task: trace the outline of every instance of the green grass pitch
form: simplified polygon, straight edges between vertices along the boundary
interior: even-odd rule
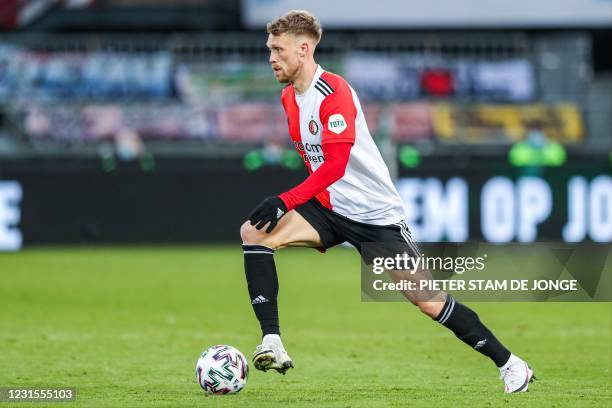
[[[410,305],[399,303],[364,303],[360,302],[359,259],[354,251],[341,247],[323,255],[308,249],[286,249],[275,254],[280,278],[280,315],[284,341],[297,367],[284,376],[252,370],[247,386],[240,394],[207,398],[194,379],[194,363],[203,349],[215,344],[231,344],[250,357],[260,338],[258,325],[251,309],[245,284],[240,245],[227,247],[36,248],[13,254],[0,254],[0,386],[77,387],[77,401],[60,406],[123,407],[167,406],[253,407],[292,406],[341,407],[462,406],[545,407],[612,406],[612,306],[608,303],[471,303],[480,316],[509,348],[530,362],[539,378],[527,393],[509,396],[502,394],[503,386],[492,363],[455,339],[450,332],[419,313]],[[19,403],[17,407],[42,407],[43,403]]]

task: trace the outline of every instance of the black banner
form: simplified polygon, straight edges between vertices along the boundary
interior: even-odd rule
[[[283,192],[301,182],[307,176],[304,169],[292,170],[282,166],[265,166],[253,171],[246,170],[241,159],[157,161],[154,170],[146,171],[137,166],[123,165],[112,171],[104,171],[97,160],[23,163],[0,165],[0,250],[18,250],[22,245],[54,243],[131,243],[240,242],[239,227],[253,207],[265,197]],[[407,210],[407,221],[417,242],[465,241],[514,242],[555,241],[608,243],[612,241],[612,178],[608,161],[571,161],[563,167],[529,169],[511,167],[502,160],[492,159],[458,163],[438,158],[424,161],[417,169],[401,168],[397,185]]]
[[[240,244],[239,228],[252,208],[267,196],[284,192],[305,178],[305,171],[293,171],[279,166],[267,167],[251,172],[244,169],[241,161],[237,160],[233,166],[224,165],[216,170],[210,166],[169,163],[158,163],[155,171],[145,172],[138,168],[127,168],[108,173],[94,166],[79,170],[68,164],[62,169],[23,169],[0,172],[0,250],[16,250],[22,245],[48,243],[160,243],[183,242],[234,242]]]

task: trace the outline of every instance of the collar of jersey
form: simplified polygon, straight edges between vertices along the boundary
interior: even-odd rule
[[[314,75],[310,85],[309,86],[309,87],[305,92],[301,94],[295,93],[296,97],[297,98],[301,98],[308,94],[314,87],[317,81],[320,77],[324,71],[320,65],[317,65],[317,68]]]

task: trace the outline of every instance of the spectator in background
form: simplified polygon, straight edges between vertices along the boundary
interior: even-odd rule
[[[39,138],[46,137],[50,136],[51,130],[51,122],[46,114],[44,114],[37,106],[33,106],[26,112],[25,125],[25,130],[27,135]]]
[[[116,154],[121,161],[129,162],[138,160],[145,156],[146,152],[144,144],[139,135],[135,130],[128,128],[122,128],[116,133],[114,138]]]

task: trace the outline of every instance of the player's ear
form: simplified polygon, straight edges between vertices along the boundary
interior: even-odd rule
[[[298,50],[298,54],[300,58],[304,58],[308,53],[310,50],[312,46],[308,40],[303,36],[299,36],[301,37],[298,37],[298,43],[299,47]]]
[[[299,52],[299,56],[302,58],[304,58],[308,53],[309,47],[310,49],[310,44],[306,41],[302,41],[300,44]]]

